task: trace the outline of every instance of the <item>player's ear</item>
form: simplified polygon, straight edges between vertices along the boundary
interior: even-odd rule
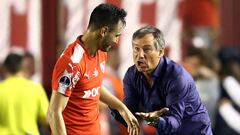
[[[109,27],[107,26],[105,26],[100,29],[100,33],[101,37],[104,37],[107,33],[109,29]]]

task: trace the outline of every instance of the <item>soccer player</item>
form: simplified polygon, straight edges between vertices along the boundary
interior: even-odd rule
[[[99,99],[111,107],[119,111],[119,112],[126,122],[128,126],[129,135],[139,135],[139,125],[136,118],[134,116],[123,103],[111,94],[106,88],[101,85],[105,69],[105,65],[107,56],[107,52],[113,45],[117,44],[122,31],[125,25],[125,19],[126,13],[124,10],[110,4],[100,4],[95,8],[91,14],[89,24],[87,30],[84,34],[77,37],[76,41],[69,45],[64,51],[58,60],[53,71],[52,88],[53,89],[48,112],[48,119],[53,135],[100,135],[99,112]]]
[[[155,127],[160,135],[212,135],[210,120],[206,109],[202,103],[191,75],[180,65],[164,56],[164,51],[165,43],[162,32],[156,28],[151,26],[147,26],[141,28],[134,33],[132,39],[133,57],[134,65],[129,68],[124,77],[124,91],[125,97],[124,102],[131,111],[145,120],[147,124]],[[139,103],[141,103],[142,110],[140,110]]]

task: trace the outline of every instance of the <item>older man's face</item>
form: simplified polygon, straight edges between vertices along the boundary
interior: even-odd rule
[[[133,39],[132,43],[133,51],[133,59],[138,71],[145,73],[151,73],[157,66],[159,62],[161,55],[162,57],[163,50],[157,50],[154,44],[154,38],[152,34],[146,34],[146,35],[140,38],[137,38]]]

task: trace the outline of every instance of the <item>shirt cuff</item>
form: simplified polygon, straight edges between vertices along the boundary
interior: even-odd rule
[[[158,121],[157,128],[158,131],[160,132],[164,130],[166,126],[166,120],[164,118],[160,117]]]

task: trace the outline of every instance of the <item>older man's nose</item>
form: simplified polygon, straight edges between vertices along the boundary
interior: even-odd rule
[[[139,52],[139,57],[144,57],[144,52],[141,48]]]

